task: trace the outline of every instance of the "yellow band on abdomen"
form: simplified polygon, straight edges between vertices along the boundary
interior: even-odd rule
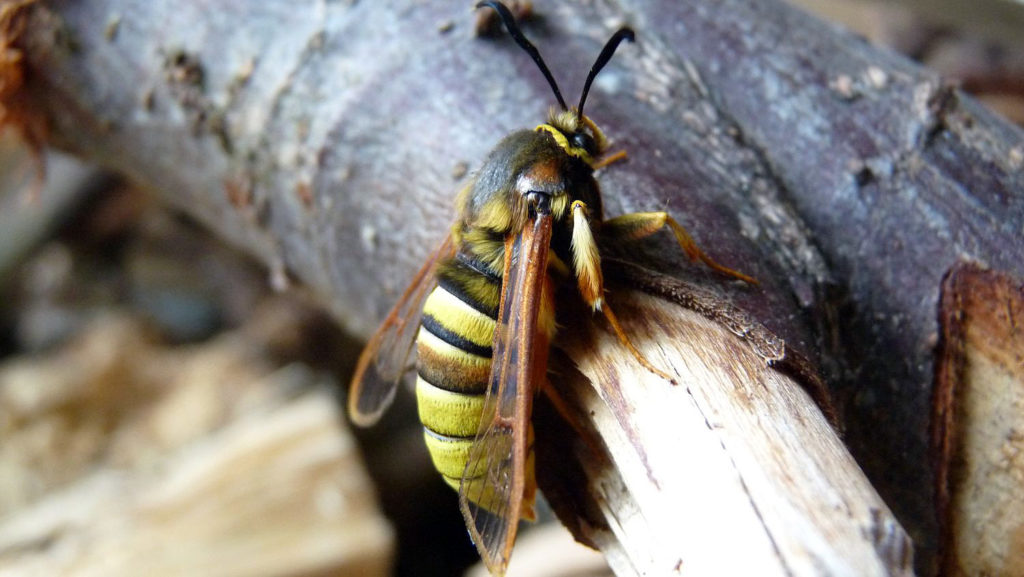
[[[490,367],[491,357],[484,357],[464,351],[442,340],[428,331],[421,328],[417,336],[417,348],[427,348],[435,356],[452,363],[450,370],[461,370],[463,366],[471,368],[476,367]]]
[[[479,346],[491,347],[496,322],[449,292],[442,287],[437,287],[430,295],[424,305],[423,313],[437,320],[444,328]]]
[[[435,467],[454,488],[458,489],[459,483],[464,471],[473,442],[472,438],[461,439],[440,437],[425,429],[424,434],[425,441]]]
[[[418,377],[416,385],[416,394],[420,420],[424,426],[434,432],[445,436],[471,438],[476,435],[482,412],[484,399],[484,395],[465,394],[443,390]]]

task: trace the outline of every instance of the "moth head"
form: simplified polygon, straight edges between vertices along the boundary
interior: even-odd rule
[[[530,55],[548,82],[560,107],[550,112],[547,125],[555,130],[549,130],[563,148],[572,156],[582,158],[590,163],[606,149],[606,141],[602,131],[582,112],[592,84],[596,76],[611,58],[622,41],[627,40],[631,42],[635,41],[635,33],[629,27],[622,27],[608,40],[589,72],[577,106],[573,108],[567,106],[554,78],[537,49],[522,33],[510,11],[501,2],[491,1],[477,3],[476,8],[487,7],[494,9],[517,44]]]

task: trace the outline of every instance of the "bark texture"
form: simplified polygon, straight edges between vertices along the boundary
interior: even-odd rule
[[[944,273],[959,260],[973,260],[1018,276],[1024,275],[1024,135],[927,71],[776,1],[654,0],[642,2],[538,3],[527,29],[570,96],[575,93],[605,37],[619,24],[628,23],[639,33],[637,45],[625,47],[597,81],[587,111],[631,158],[601,174],[608,214],[664,208],[675,214],[713,258],[763,281],[757,291],[722,288],[722,279],[686,264],[669,239],[629,258],[716,290],[821,367],[836,398],[852,452],[917,543],[919,571],[931,573],[937,536],[927,447],[939,287]],[[540,121],[553,98],[531,62],[507,39],[473,38],[471,15],[463,3],[425,2],[218,3],[129,0],[52,1],[35,2],[14,45],[25,53],[25,86],[53,144],[134,178],[268,263],[281,285],[293,279],[314,289],[351,331],[368,334],[450,222],[452,193],[503,133]]]

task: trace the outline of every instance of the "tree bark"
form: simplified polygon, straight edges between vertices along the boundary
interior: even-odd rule
[[[834,393],[852,452],[916,542],[919,572],[933,572],[936,535],[927,447],[938,291],[944,273],[959,260],[974,260],[1015,275],[1024,276],[1024,139],[1021,132],[929,73],[776,1],[654,1],[539,5],[526,27],[569,94],[574,94],[602,42],[617,24],[628,23],[638,31],[637,45],[624,47],[597,81],[587,112],[630,157],[600,174],[608,214],[665,208],[679,219],[713,258],[761,280],[756,290],[734,290],[714,275],[686,263],[667,237],[628,258],[716,292],[820,368]],[[315,291],[349,330],[368,335],[451,221],[452,194],[503,133],[539,122],[554,99],[530,61],[507,39],[474,38],[470,14],[462,3],[244,3],[210,7],[205,3],[134,0],[81,0],[36,2],[15,45],[25,52],[26,90],[45,123],[50,143],[130,176],[268,264],[280,284],[292,278]]]

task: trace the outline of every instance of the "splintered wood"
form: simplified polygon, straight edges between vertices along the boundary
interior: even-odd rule
[[[237,576],[338,574],[387,575],[392,531],[376,510],[376,499],[328,383],[301,364],[273,367],[258,344],[242,332],[229,333],[200,346],[166,347],[154,341],[140,322],[120,316],[102,317],[63,350],[38,358],[10,360],[0,370],[0,575],[226,575]]]
[[[1024,576],[1024,324],[1024,284],[1005,275],[968,264],[955,266],[944,281],[940,318],[942,326],[934,404],[933,443],[936,449],[939,516],[943,524],[943,574],[947,577],[986,575],[1009,577]]]
[[[676,386],[639,367],[612,334],[597,322],[585,330],[571,330],[560,343],[578,370],[563,364],[559,377],[578,421],[576,427],[592,440],[570,447],[579,460],[590,503],[574,502],[571,509],[587,518],[575,524],[577,536],[602,548],[616,575],[912,575],[912,549],[908,536],[879,497],[818,408],[799,384],[770,365],[784,345],[766,351],[745,340],[745,330],[732,331],[693,311],[645,294],[623,291],[612,300],[626,331],[651,362],[675,375]],[[557,511],[564,496],[547,480]],[[544,471],[538,454],[538,475]]]

